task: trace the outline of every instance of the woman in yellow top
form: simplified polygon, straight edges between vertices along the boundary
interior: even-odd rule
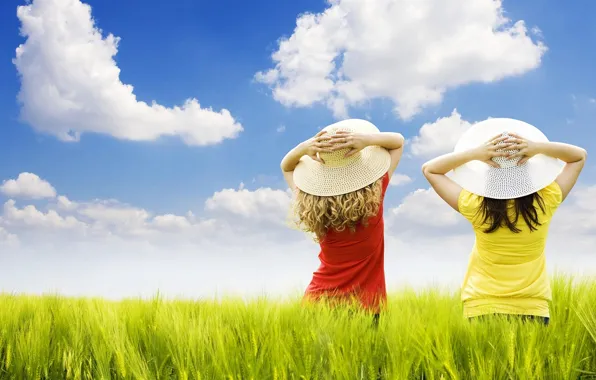
[[[532,319],[540,319],[548,324],[551,292],[545,261],[544,250],[550,223],[555,211],[574,186],[586,160],[587,154],[584,149],[566,144],[549,142],[545,135],[532,125],[514,119],[494,118],[476,124],[467,131],[458,142],[454,152],[434,159],[423,165],[423,173],[439,196],[472,224],[476,238],[462,286],[462,298],[465,317],[469,318],[492,314],[517,315]]]

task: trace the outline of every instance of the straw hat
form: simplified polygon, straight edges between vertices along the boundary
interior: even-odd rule
[[[538,191],[549,185],[556,179],[564,164],[562,161],[539,153],[520,166],[516,165],[521,158],[508,159],[504,157],[496,157],[492,159],[501,167],[496,168],[479,161],[471,161],[455,169],[450,177],[463,188],[479,196],[496,199],[513,199],[522,197]],[[548,142],[547,137],[537,128],[522,121],[506,118],[492,118],[473,125],[460,139],[455,148],[455,152],[460,152],[475,148],[485,143],[495,135],[513,133],[533,142]]]
[[[320,196],[334,196],[349,193],[363,188],[373,183],[383,176],[389,169],[391,162],[390,154],[387,150],[379,146],[368,146],[348,158],[344,157],[350,149],[344,149],[329,153],[320,153],[319,156],[325,163],[318,162],[307,156],[303,156],[294,171],[293,177],[295,185],[304,193]],[[369,134],[380,133],[377,127],[368,121],[359,119],[348,119],[329,125],[323,129],[330,137],[339,131],[348,131],[354,133],[362,133]]]

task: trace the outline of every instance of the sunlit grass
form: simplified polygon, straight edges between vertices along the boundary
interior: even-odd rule
[[[388,379],[571,379],[596,377],[596,280],[573,283],[570,279],[559,277],[553,282],[554,298],[550,326],[546,327],[533,323],[514,323],[498,320],[471,323],[463,320],[458,295],[429,290],[422,292],[405,291],[391,295],[387,313],[382,315],[378,328],[374,328],[370,315],[316,306],[305,307],[300,301],[280,302],[262,299],[246,302],[235,300],[191,302],[156,299],[150,301],[134,300],[115,302],[93,299],[75,299],[52,296],[37,297],[0,295],[0,379],[375,379],[379,377]]]

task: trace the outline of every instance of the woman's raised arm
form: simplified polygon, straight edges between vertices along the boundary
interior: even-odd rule
[[[511,158],[522,157],[518,164],[521,164],[537,154],[543,154],[564,161],[566,165],[556,179],[556,181],[561,189],[564,200],[575,185],[587,158],[587,153],[585,149],[573,145],[555,142],[542,142],[538,143],[527,140],[520,136],[511,133],[510,142],[514,144],[510,148],[519,150],[519,152],[510,156]]]
[[[483,145],[467,151],[450,153],[436,158],[427,162],[421,167],[424,175],[438,195],[455,210],[459,212],[458,205],[458,201],[462,188],[445,174],[450,171],[468,162],[476,160],[482,161],[494,167],[499,167],[497,163],[491,160],[493,157],[506,156],[507,152],[497,151],[499,149],[507,148],[510,144],[503,144],[496,146],[507,138],[499,134]]]

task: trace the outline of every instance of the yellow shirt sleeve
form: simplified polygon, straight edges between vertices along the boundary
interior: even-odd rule
[[[458,209],[459,213],[463,215],[466,219],[473,223],[477,217],[478,211],[481,201],[481,197],[470,192],[464,189],[461,190],[458,200]]]
[[[539,195],[542,197],[546,209],[545,211],[547,214],[552,216],[563,200],[562,190],[556,181],[553,181],[551,184],[544,188],[539,191]]]

